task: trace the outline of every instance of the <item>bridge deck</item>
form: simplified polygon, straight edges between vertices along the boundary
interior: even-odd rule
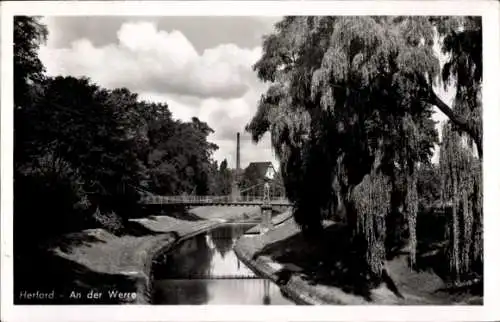
[[[234,198],[230,196],[144,196],[140,202],[144,204],[169,205],[182,205],[205,206],[260,206],[264,204],[264,200],[260,197],[250,196],[243,196],[238,198]],[[293,206],[287,199],[281,198],[270,199],[266,204],[273,206]]]

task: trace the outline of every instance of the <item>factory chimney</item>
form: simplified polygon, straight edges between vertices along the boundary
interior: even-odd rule
[[[233,201],[236,201],[240,199],[241,193],[239,187],[239,182],[241,174],[240,161],[240,134],[238,131],[237,136],[236,159],[236,172],[234,178],[233,176],[232,193],[231,191]]]
[[[240,134],[238,131],[237,136],[237,143],[236,160],[236,165],[237,173],[239,174],[241,169],[240,164]]]

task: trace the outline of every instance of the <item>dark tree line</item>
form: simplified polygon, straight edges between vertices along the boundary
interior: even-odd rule
[[[38,57],[37,50],[47,37],[47,29],[35,17],[14,17],[14,102],[15,106],[14,123],[14,192],[14,223],[16,246],[28,246],[51,237],[70,231],[93,227],[102,227],[118,232],[126,219],[138,213],[139,191],[143,190],[156,194],[211,194],[226,193],[228,176],[227,161],[218,166],[211,155],[218,147],[206,139],[213,131],[207,124],[194,117],[189,123],[173,119],[167,104],[142,101],[138,99],[138,95],[125,88],[107,89],[97,85],[87,78],[63,77],[49,77],[45,75],[44,67]]]
[[[213,172],[214,174],[212,184],[213,188],[212,191],[214,195],[220,195],[218,196],[226,195],[230,195],[232,190],[232,185],[234,178],[234,170],[228,167],[227,159],[224,159],[220,164],[220,166],[217,165],[217,162],[214,163],[214,168]]]

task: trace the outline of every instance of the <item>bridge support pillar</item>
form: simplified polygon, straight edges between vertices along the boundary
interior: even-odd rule
[[[232,183],[231,199],[234,203],[235,202],[239,201],[241,198],[241,194],[240,189],[237,182],[236,181]]]
[[[261,206],[261,214],[262,218],[261,225],[261,234],[262,234],[268,231],[273,228],[272,225],[271,217],[272,213],[272,208],[269,206]]]
[[[263,303],[264,305],[268,305],[271,303],[270,296],[270,280],[268,279],[264,279],[264,292]]]

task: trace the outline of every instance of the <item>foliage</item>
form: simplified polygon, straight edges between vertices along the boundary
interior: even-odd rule
[[[263,196],[263,190],[264,178],[260,170],[257,166],[249,166],[244,169],[239,181],[240,189],[242,190],[244,195]]]
[[[159,194],[172,194],[179,193],[205,195],[209,193],[209,178],[213,173],[211,155],[218,147],[207,141],[208,135],[214,131],[205,123],[193,118],[192,122],[186,123],[168,118],[154,121],[148,133],[152,147],[148,159],[150,175],[149,184],[152,192]]]
[[[102,213],[98,207],[94,214],[92,216],[93,220],[98,223],[99,226],[104,228],[112,233],[119,233],[123,230],[124,226],[123,219],[120,217],[113,211],[106,213]]]
[[[33,241],[46,239],[65,232],[89,227],[102,226],[114,232],[120,231],[126,219],[139,213],[137,187],[156,193],[209,193],[213,174],[213,161],[210,156],[218,147],[206,139],[214,131],[205,123],[195,118],[188,122],[173,120],[167,104],[138,101],[138,95],[125,88],[111,89],[102,88],[87,78],[63,77],[46,77],[41,63],[37,56],[38,45],[47,37],[46,28],[34,17],[16,17],[14,29],[15,118],[15,234],[20,246]],[[30,229],[25,228],[25,222],[30,222]]]
[[[441,192],[442,204],[451,203],[451,245],[449,253],[450,263],[450,269],[458,280],[474,271],[478,274],[478,267],[482,267],[483,259],[483,253],[482,172],[481,168],[482,154],[482,76],[483,69],[482,54],[482,22],[481,17],[436,17],[435,22],[439,34],[442,38],[442,52],[448,55],[449,59],[444,65],[442,71],[442,78],[445,86],[453,85],[456,89],[453,105],[453,110],[469,123],[468,127],[464,127],[462,122],[456,122],[452,117],[448,123],[443,125],[443,140],[440,152]]]
[[[14,79],[14,100],[16,109],[25,107],[32,101],[35,90],[35,85],[40,82],[43,78],[44,67],[37,55],[37,51],[40,45],[46,41],[48,32],[46,26],[40,23],[38,17],[16,16],[14,20],[14,69],[16,72]]]
[[[451,270],[459,280],[461,275],[470,273],[474,263],[483,261],[482,229],[483,225],[482,202],[482,182],[481,163],[473,154],[470,148],[464,144],[464,137],[452,130],[450,124],[443,124],[443,141],[440,154],[441,190],[443,203],[451,202],[451,242],[449,255]]]
[[[272,143],[280,162],[288,198],[295,203],[294,217],[307,236],[321,229],[321,213],[334,211],[341,214],[354,231],[360,231],[366,245],[366,256],[373,273],[380,275],[384,252],[381,248],[385,227],[384,218],[387,213],[401,206],[409,227],[411,261],[415,262],[416,246],[416,220],[419,202],[417,172],[418,164],[429,163],[438,136],[432,116],[432,106],[437,106],[461,129],[472,137],[479,149],[481,145],[476,126],[464,118],[460,109],[451,109],[438,98],[432,87],[438,83],[441,72],[438,59],[433,50],[437,25],[444,35],[444,20],[425,17],[354,17],[309,16],[305,17],[286,17],[275,26],[275,32],[264,38],[263,55],[254,67],[260,79],[270,84],[260,101],[257,112],[247,127],[255,141],[260,140],[266,131],[270,131]],[[450,68],[450,74],[459,75],[460,69]]]
[[[40,84],[44,78],[44,67],[38,57],[37,52],[39,46],[45,42],[47,37],[47,28],[39,22],[39,18],[35,17],[16,16],[14,20],[14,114],[14,125],[17,130],[23,126],[22,122],[18,122],[19,118],[16,116],[30,108],[31,103],[36,100],[39,93]],[[22,135],[23,131],[17,131],[14,136],[14,143],[16,148],[14,150],[16,160],[24,160],[25,156],[29,153],[28,147],[23,144],[25,141]]]
[[[212,189],[212,193],[216,195],[230,195],[232,186],[233,179],[233,175],[231,171],[232,170],[228,168],[228,164],[225,158],[217,169],[217,165],[215,162],[215,168],[212,177],[214,177],[214,185]]]
[[[357,229],[366,237],[366,241],[369,246],[367,249],[367,261],[374,273],[378,275],[382,274],[383,264],[380,259],[385,257],[385,248],[384,244],[385,240],[385,216],[390,210],[391,186],[388,178],[380,173],[372,173],[369,175],[365,176],[362,182],[353,189],[353,197],[357,202],[355,203],[356,211],[360,217],[357,221]]]
[[[417,170],[417,193],[419,197],[419,211],[425,211],[430,209],[436,207],[440,200],[441,190],[440,183],[441,185],[439,169],[438,165],[430,163],[424,163],[419,166]]]
[[[133,114],[123,102],[130,94],[126,91],[108,91],[100,88],[84,78],[78,79],[71,77],[47,78],[43,83],[43,94],[27,113],[18,116],[25,126],[24,137],[31,147],[33,157],[50,153],[70,164],[72,168],[77,169],[83,179],[81,183],[92,205],[101,204],[103,209],[110,210],[121,200],[133,200],[126,190],[127,185],[136,184],[140,181],[141,165],[138,159],[133,132]]]
[[[15,175],[14,190],[15,197],[14,202],[14,237],[16,250],[23,249],[33,242],[42,239],[47,236],[53,236],[86,226],[85,212],[90,204],[81,185],[82,178],[78,171],[65,161],[50,154],[35,158],[32,165],[23,166]]]
[[[461,134],[467,134],[467,139],[471,147],[475,143],[480,157],[482,157],[482,106],[481,97],[483,66],[482,57],[482,22],[481,17],[438,17],[434,19],[439,34],[442,38],[442,53],[449,55],[449,59],[444,65],[442,69],[442,79],[445,86],[454,85],[456,89],[455,99],[452,109],[469,123],[467,129],[454,121],[454,128]]]

